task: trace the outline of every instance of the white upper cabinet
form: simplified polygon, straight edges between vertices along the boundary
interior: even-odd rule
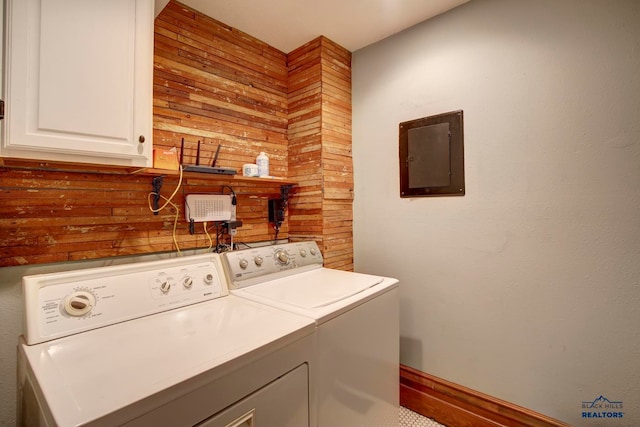
[[[8,0],[6,14],[6,119],[1,155],[5,157],[147,167],[152,166],[152,120],[153,38],[154,0]]]

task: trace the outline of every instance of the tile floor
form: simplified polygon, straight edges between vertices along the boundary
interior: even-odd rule
[[[438,423],[432,419],[427,418],[423,416],[404,407],[400,407],[399,420],[399,427],[447,427]]]

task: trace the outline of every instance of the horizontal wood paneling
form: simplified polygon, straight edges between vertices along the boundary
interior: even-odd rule
[[[158,147],[179,147],[183,137],[186,147],[185,162],[195,162],[196,141],[201,140],[201,162],[210,162],[218,145],[222,145],[219,158],[219,165],[233,167],[240,170],[244,163],[254,163],[260,151],[266,152],[270,160],[270,174],[287,178],[288,74],[285,54],[250,36],[172,0],[156,19],[155,31],[154,118],[154,145]]]
[[[62,172],[14,169],[0,169],[0,266],[55,262],[175,250],[172,235],[176,209],[169,207],[156,216],[149,210],[147,199],[152,189],[150,176]],[[273,239],[276,233],[267,225],[267,200],[279,196],[280,188],[277,183],[211,181],[210,179],[184,178],[183,188],[173,200],[179,210],[176,238],[181,249],[205,248],[209,245],[202,224],[196,224],[196,235],[189,234],[188,224],[184,220],[184,194],[197,193],[230,194],[222,185],[232,185],[238,200],[238,218],[244,222],[235,238],[235,242],[249,242]],[[168,197],[177,186],[178,177],[165,177],[161,194]],[[281,234],[288,233],[288,224],[285,224]],[[216,229],[210,224],[211,234]],[[228,242],[228,236],[222,241]]]
[[[323,246],[323,189],[322,152],[323,144],[321,124],[322,116],[321,112],[322,98],[321,90],[322,82],[319,51],[320,39],[315,39],[288,54],[289,79],[288,83],[289,91],[288,96],[290,121],[288,126],[289,148],[289,169],[290,177],[298,181],[296,192],[289,205],[289,235],[292,240],[313,240],[317,241],[324,255],[327,251]]]
[[[244,163],[253,163],[261,150],[269,155],[271,176],[288,177],[288,72],[285,54],[245,33],[200,13],[172,0],[156,19],[155,32],[154,115],[154,145],[179,148],[181,139],[185,139],[185,163],[195,163],[197,140],[201,141],[201,162],[209,163],[218,145],[222,146],[218,160],[219,165],[233,167],[240,171]],[[234,240],[248,243],[272,239],[276,234],[268,221],[267,199],[279,197],[280,189],[275,185],[265,187],[234,183],[233,187],[238,195],[237,217],[244,222]],[[278,237],[288,237],[289,223],[285,221]],[[207,187],[207,181],[198,182],[191,179],[190,183]]]
[[[263,150],[269,154],[271,175],[288,177],[288,72],[285,54],[246,34],[172,1],[155,20],[154,83],[154,147],[180,147],[181,138],[185,139],[185,163],[194,163],[197,143],[200,139],[202,163],[209,163],[218,145],[222,146],[217,164],[241,169],[243,163],[254,163],[258,153]],[[172,233],[176,209],[169,208],[156,216],[149,210],[147,200],[153,177],[122,174],[78,173],[38,170],[0,169],[0,265],[32,264],[175,250]],[[257,183],[193,178],[193,173],[173,200],[180,210],[176,238],[181,249],[205,248],[210,244],[200,224],[196,224],[196,235],[191,235],[184,219],[184,195],[191,193],[221,193],[224,185],[232,186],[238,196],[237,217],[244,222],[235,238],[236,242],[252,242],[273,239],[276,233],[268,222],[267,199],[280,197],[280,186],[276,183]],[[177,176],[165,177],[162,194],[168,197],[177,183]],[[289,225],[286,220],[278,236],[287,238]]]
[[[300,240],[313,239],[319,242],[322,249],[326,266],[348,270],[353,270],[352,206],[353,194],[353,171],[351,151],[351,56],[349,52],[324,37],[320,37],[302,46],[289,54],[289,175],[299,181],[297,194],[290,205],[290,238]]]
[[[321,65],[322,69],[322,115],[323,153],[322,157],[324,180],[324,214],[325,234],[323,242],[325,257],[335,268],[353,270],[353,215],[352,211],[353,191],[353,170],[351,142],[352,129],[351,114],[351,57],[350,53],[330,40],[322,37]]]
[[[324,37],[313,40],[288,55],[245,33],[199,13],[172,0],[155,20],[154,79],[154,147],[179,149],[183,138],[185,163],[194,163],[198,140],[201,144],[201,163],[208,164],[220,143],[219,165],[240,169],[244,163],[253,163],[261,150],[269,155],[271,175],[299,183],[291,191],[288,212],[278,237],[319,241],[328,266],[352,270],[351,201],[353,197],[351,150],[351,108],[350,53]],[[150,211],[147,203],[152,176],[108,170],[98,165],[77,166],[75,172],[44,163],[21,168],[6,160],[7,167],[0,166],[0,266],[55,262],[175,250],[173,234],[175,208],[168,208],[156,216]],[[182,249],[207,248],[209,242],[200,224],[196,224],[196,233],[192,236],[184,219],[184,195],[192,193],[228,193],[224,186],[232,186],[238,196],[237,218],[243,222],[234,241],[248,243],[273,239],[276,233],[268,220],[268,199],[281,197],[278,181],[271,182],[204,177],[188,173],[173,201],[180,210],[175,238]],[[177,174],[165,176],[162,195],[169,196],[177,184]]]

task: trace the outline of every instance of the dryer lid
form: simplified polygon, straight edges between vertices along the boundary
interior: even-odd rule
[[[175,399],[257,359],[313,333],[314,323],[309,319],[232,296],[228,296],[161,313],[30,346],[23,344],[19,347],[40,390],[56,425],[83,425],[98,420],[100,425],[118,425],[166,399]]]
[[[345,299],[364,291],[383,282],[383,277],[345,271],[323,268],[305,272],[263,283],[258,286],[243,288],[245,293],[306,309],[321,308]]]

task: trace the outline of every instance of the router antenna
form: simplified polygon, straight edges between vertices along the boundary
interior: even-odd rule
[[[219,144],[216,151],[215,155],[213,159],[212,164],[211,166],[214,167],[216,166],[216,164],[220,150],[221,146],[221,144]]]

